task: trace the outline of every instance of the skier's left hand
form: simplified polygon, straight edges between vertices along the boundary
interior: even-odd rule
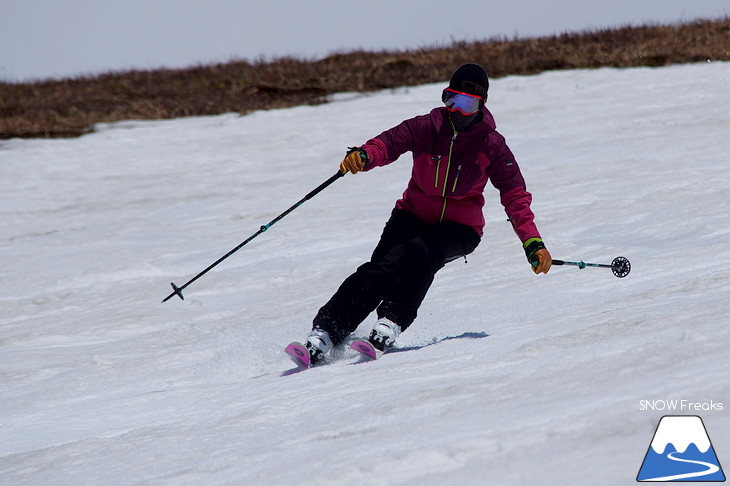
[[[552,265],[552,258],[550,253],[545,247],[536,251],[531,262],[532,269],[535,274],[541,274],[539,273],[547,274],[550,269]]]
[[[525,248],[525,252],[528,260],[534,273],[538,274],[542,273],[547,274],[552,265],[552,258],[541,239],[537,238],[529,240],[529,244]]]

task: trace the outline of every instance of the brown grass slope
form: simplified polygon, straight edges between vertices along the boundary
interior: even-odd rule
[[[328,94],[346,91],[367,91],[445,81],[456,67],[465,62],[474,62],[484,65],[492,78],[513,74],[533,74],[548,70],[603,67],[660,66],[678,63],[730,60],[730,18],[703,20],[685,24],[632,26],[535,38],[517,39],[495,39],[477,42],[456,42],[449,46],[427,47],[412,51],[354,52],[337,54],[315,61],[287,58],[256,62],[241,61],[182,69],[169,69],[110,73],[97,76],[23,83],[0,83],[0,139],[19,137],[72,137],[92,131],[95,123],[134,119],[158,119],[237,112],[243,114],[256,110],[326,102]]]

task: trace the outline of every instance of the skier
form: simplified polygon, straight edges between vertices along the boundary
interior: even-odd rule
[[[412,175],[403,196],[397,202],[370,259],[349,276],[314,318],[312,331],[304,342],[314,365],[356,329],[361,322],[375,309],[378,318],[368,338],[372,345],[381,351],[392,345],[398,336],[411,325],[437,271],[450,261],[471,254],[480,242],[485,222],[482,211],[484,203],[483,191],[488,180],[500,191],[501,201],[535,274],[548,273],[552,261],[536,227],[530,205],[532,199],[513,155],[496,128],[493,116],[485,106],[489,85],[487,72],[478,64],[464,64],[455,71],[442,95],[443,107],[435,108],[428,114],[406,120],[358,147],[351,148],[340,165],[341,173],[367,171],[390,163],[409,150],[413,155]]]

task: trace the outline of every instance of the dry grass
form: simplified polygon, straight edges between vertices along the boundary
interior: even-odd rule
[[[480,42],[458,42],[448,46],[434,46],[413,51],[353,52],[338,54],[316,61],[287,58],[252,63],[244,61],[176,70],[135,71],[104,74],[99,76],[25,83],[0,83],[0,139],[16,137],[70,137],[92,132],[94,123],[134,119],[157,119],[236,112],[243,114],[256,110],[326,102],[328,94],[345,91],[368,91],[403,86],[446,81],[455,68],[465,62],[476,62],[486,67],[492,78],[513,74],[535,74],[546,70],[601,67],[662,66],[675,63],[730,60],[730,18],[692,22],[688,24],[633,26],[528,39],[496,39]]]

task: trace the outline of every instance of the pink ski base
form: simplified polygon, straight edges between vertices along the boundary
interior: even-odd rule
[[[369,359],[373,360],[377,359],[378,355],[376,350],[369,341],[364,340],[360,339],[355,339],[350,345],[351,348]]]
[[[305,346],[300,343],[296,342],[291,342],[285,349],[285,353],[301,368],[309,368],[310,364],[310,358],[309,353]]]

